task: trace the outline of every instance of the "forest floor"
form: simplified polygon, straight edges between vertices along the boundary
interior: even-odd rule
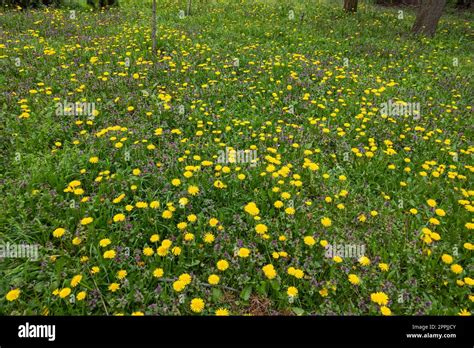
[[[123,7],[93,12],[82,8],[0,12],[1,186],[0,240],[5,258],[0,264],[0,314],[150,314],[322,314],[370,315],[469,314],[473,303],[473,246],[472,129],[473,14],[466,12],[444,14],[434,38],[414,37],[409,32],[415,16],[410,10],[362,5],[357,14],[345,14],[340,5],[308,1],[244,1],[195,2],[190,16],[185,16],[183,2],[158,1],[158,54],[151,53],[151,2],[123,2]],[[34,254],[18,258],[21,244]]]

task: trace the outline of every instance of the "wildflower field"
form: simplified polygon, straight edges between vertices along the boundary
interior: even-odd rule
[[[377,6],[364,2],[356,14],[342,12],[340,1],[248,0],[194,1],[191,14],[184,14],[186,1],[158,0],[157,55],[151,49],[151,1],[123,1],[120,7],[94,11],[82,6],[30,10],[10,9],[0,11],[0,91],[1,105],[0,240],[4,258],[0,260],[0,315],[470,315],[473,306],[474,192],[471,183],[473,170],[473,12],[444,13],[434,39],[409,34],[415,15],[411,10]],[[12,246],[34,249],[36,257],[12,256]]]

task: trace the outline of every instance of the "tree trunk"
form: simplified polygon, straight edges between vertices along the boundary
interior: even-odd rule
[[[350,12],[356,12],[357,10],[358,0],[344,0],[344,10]]]
[[[191,14],[192,0],[188,0],[187,2],[187,6],[186,15],[188,16],[192,15]]]
[[[152,5],[152,54],[154,55],[156,54],[157,44],[157,37],[156,39],[157,32],[156,13],[156,0],[153,0]]]
[[[462,9],[466,9],[470,7],[472,1],[470,0],[457,0],[456,7]]]
[[[447,0],[423,0],[419,8],[414,25],[411,32],[424,34],[429,36],[433,36],[435,34],[438,23],[441,16]]]

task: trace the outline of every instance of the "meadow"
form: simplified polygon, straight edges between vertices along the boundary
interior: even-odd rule
[[[0,264],[0,315],[470,315],[473,306],[474,192],[471,183],[473,168],[473,13],[446,11],[434,38],[410,35],[415,13],[410,9],[362,4],[357,14],[344,13],[340,1],[259,1],[243,0],[195,1],[190,15],[183,15],[185,1],[158,0],[157,53],[151,51],[151,1],[122,1],[120,8],[92,11],[83,4],[62,9],[8,10],[0,11],[0,165],[0,240],[3,245],[36,247],[37,257],[8,256],[5,246]]]

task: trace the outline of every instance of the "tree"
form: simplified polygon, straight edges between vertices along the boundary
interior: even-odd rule
[[[446,4],[446,0],[422,0],[420,7],[419,7],[415,22],[412,28],[412,32],[419,34],[424,34],[428,36],[432,36],[435,34],[438,23],[441,16],[444,8]]]
[[[344,10],[350,12],[356,12],[357,10],[358,0],[344,0]]]
[[[187,3],[186,16],[190,16],[191,14],[192,0],[188,0]]]
[[[87,0],[87,4],[94,8],[100,7],[98,8],[100,8],[118,5],[118,0],[98,0],[98,3],[97,0]]]
[[[457,0],[456,7],[459,8],[463,8],[465,9],[470,8],[472,0]]]
[[[1,0],[0,3],[3,6],[7,5],[10,6],[19,6],[23,9],[34,8],[39,8],[43,6],[53,6],[58,7],[62,5],[63,1],[61,0]]]

